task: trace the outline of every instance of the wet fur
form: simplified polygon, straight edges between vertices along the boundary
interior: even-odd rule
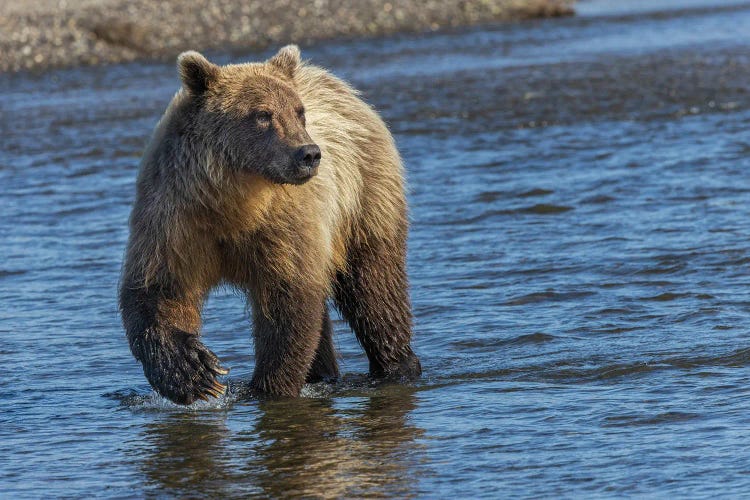
[[[143,365],[146,377],[158,392],[178,403],[188,403],[211,392],[220,369],[217,358],[199,341],[201,307],[210,290],[223,282],[244,290],[253,309],[256,367],[251,384],[257,395],[297,396],[304,382],[336,379],[338,372],[326,302],[331,297],[367,352],[373,377],[417,377],[422,370],[411,348],[411,313],[405,264],[408,223],[401,161],[390,134],[379,116],[357,96],[357,91],[322,69],[301,63],[298,48],[289,45],[265,63],[217,67],[195,52],[182,55],[179,64],[183,85],[158,124],[141,164],[120,293],[122,316],[132,352]],[[286,147],[313,140],[323,152],[318,175],[301,185],[281,184],[290,175],[284,162]],[[272,106],[274,138],[256,132],[246,119],[261,108]],[[306,111],[306,127],[293,114],[301,102]]]

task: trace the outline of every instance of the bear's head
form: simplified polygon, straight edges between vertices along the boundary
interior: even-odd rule
[[[296,46],[291,45],[281,49],[277,54],[265,62],[220,66],[212,63],[199,53],[192,51],[181,54],[178,58],[178,68],[191,113],[188,132],[213,161],[236,172],[260,175],[274,183],[287,184],[302,184],[316,175],[321,156],[320,148],[312,141],[306,130],[304,106],[295,88],[294,76],[300,64],[300,52]]]

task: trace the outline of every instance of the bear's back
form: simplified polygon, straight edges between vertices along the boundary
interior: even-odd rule
[[[371,216],[372,220],[365,221],[369,231],[377,231],[382,214],[383,225],[405,210],[403,169],[401,160],[392,137],[385,124],[372,107],[359,98],[359,92],[343,81],[318,66],[302,64],[295,73],[295,86],[306,109],[308,131],[313,140],[321,147],[322,155],[320,173],[314,183],[324,188],[320,194],[331,200],[336,200],[335,207],[329,205],[331,227],[339,226],[342,218],[356,225],[359,218]],[[389,231],[391,227],[382,227],[383,231]]]

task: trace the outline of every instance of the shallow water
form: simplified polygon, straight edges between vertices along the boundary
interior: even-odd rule
[[[303,51],[306,57],[351,80],[380,111],[392,128],[409,170],[412,227],[409,253],[416,342],[425,374],[412,386],[376,386],[366,380],[366,359],[341,321],[336,324],[344,378],[339,384],[307,386],[301,399],[259,403],[245,394],[254,361],[244,301],[227,289],[213,293],[205,312],[204,340],[232,370],[228,397],[182,409],[153,394],[128,349],[117,313],[116,292],[137,165],[145,140],[178,85],[172,64],[137,64],[0,77],[0,361],[0,490],[9,496],[202,496],[439,497],[680,495],[746,494],[750,489],[750,343],[750,136],[750,2],[635,2],[626,8],[616,1],[580,2],[579,17],[428,35],[323,44]],[[265,54],[214,55],[219,61],[260,59]]]

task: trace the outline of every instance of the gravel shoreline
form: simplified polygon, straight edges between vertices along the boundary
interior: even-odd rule
[[[339,37],[375,36],[398,32],[418,32],[485,23],[571,15],[573,0],[315,0],[311,1],[293,0],[166,0],[158,2],[146,0],[24,0],[0,2],[0,72],[37,71],[53,68],[122,62],[145,59],[168,59],[187,49],[260,49],[267,46],[291,42],[304,43]]]

